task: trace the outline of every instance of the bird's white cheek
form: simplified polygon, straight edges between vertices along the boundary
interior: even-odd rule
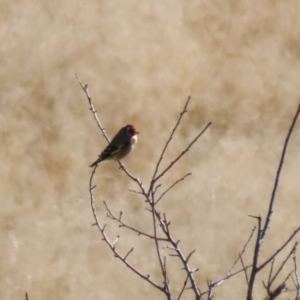
[[[137,136],[133,136],[131,139],[131,146],[133,147],[137,142]]]

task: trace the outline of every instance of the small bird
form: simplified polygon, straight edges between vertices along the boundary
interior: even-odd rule
[[[98,159],[93,163],[89,167],[93,167],[97,165],[101,162],[105,160],[109,160],[113,159],[115,160],[119,160],[123,158],[129,154],[133,149],[135,145],[137,142],[137,134],[140,134],[139,133],[133,125],[127,125],[123,127],[122,127],[102,153],[100,154]]]

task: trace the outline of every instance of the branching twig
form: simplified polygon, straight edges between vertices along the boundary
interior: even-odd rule
[[[298,271],[296,256],[296,250],[295,250],[293,258],[294,264],[294,270],[296,281],[293,283],[295,283],[296,291],[296,298],[294,299],[298,299],[299,298],[300,288],[300,283]],[[293,277],[292,278],[293,280]]]
[[[153,182],[155,182],[165,175],[165,173],[171,169],[173,165],[177,162],[182,158],[184,154],[186,154],[193,145],[205,132],[208,129],[212,123],[210,121],[203,130],[192,140],[186,148],[187,149],[183,150],[181,154],[173,161],[158,175],[153,179]]]
[[[230,275],[232,271],[235,267],[237,263],[240,259],[240,255],[241,256],[245,253],[246,249],[252,238],[255,230],[256,230],[256,225],[252,230],[250,235],[248,239],[244,245],[241,252],[239,254],[237,258],[234,262],[233,264],[228,271],[226,275]]]
[[[260,271],[271,261],[286,247],[296,234],[300,231],[300,227],[298,227],[288,239],[272,256],[263,263],[257,268],[257,271]]]
[[[241,273],[241,272],[245,272],[245,270],[247,270],[253,266],[251,265],[247,265],[249,266],[246,266],[239,270],[231,274],[229,274],[224,277],[220,279],[215,282],[211,281],[211,287],[213,288],[219,286],[225,282],[227,280]],[[206,294],[210,291],[206,291],[202,293],[201,296]]]
[[[268,283],[268,287],[271,288],[271,286],[276,279],[279,274],[282,270],[284,266],[288,260],[292,255],[292,254],[296,252],[295,251],[297,247],[297,244],[299,243],[296,242],[292,249],[284,261],[283,261],[275,274]]]
[[[170,224],[171,223],[167,222],[165,215],[163,220],[159,213],[155,210],[155,214],[161,226],[162,230],[166,236],[169,242],[172,246],[178,257],[182,263],[187,274],[189,278],[190,284],[191,282],[191,288],[194,292],[196,297],[196,300],[199,300],[201,297],[201,293],[199,288],[198,288],[193,275],[194,271],[195,273],[199,269],[191,270],[188,264],[188,262],[181,250],[179,246],[179,241],[175,241],[172,236],[169,230],[169,226]]]
[[[272,300],[276,299],[279,295],[286,291],[286,282],[289,278],[293,272],[292,270],[287,276],[283,282],[273,291],[268,290],[266,286],[264,284],[264,286],[267,290],[269,297],[267,297],[267,300]]]
[[[252,238],[255,230],[256,230],[256,225],[252,230],[247,241],[245,243],[243,247],[241,252],[239,252],[239,254],[237,258],[229,269],[224,277],[216,281],[217,282],[210,281],[208,285],[209,290],[206,291],[201,294],[203,295],[208,294],[208,299],[212,299],[212,289],[218,286],[219,286],[227,280],[234,276],[239,274],[239,273],[243,272],[246,274],[247,274],[247,270],[253,265],[246,266],[242,264],[242,269],[236,272],[231,274],[231,273],[235,267],[238,261],[241,260],[242,255],[245,253],[246,249]],[[245,276],[249,277],[246,275],[245,275]]]
[[[211,300],[213,297],[213,286],[214,288],[213,284],[214,284],[212,280],[211,280],[207,282],[208,287],[207,296],[207,300]]]

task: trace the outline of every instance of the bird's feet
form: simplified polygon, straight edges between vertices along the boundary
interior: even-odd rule
[[[119,170],[125,170],[125,166],[120,162],[119,163]]]

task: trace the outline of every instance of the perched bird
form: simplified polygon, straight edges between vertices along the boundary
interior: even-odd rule
[[[90,165],[90,167],[93,167],[105,160],[111,160],[109,159],[119,160],[123,158],[129,154],[133,149],[134,147],[137,142],[137,134],[140,134],[139,133],[133,125],[127,125],[120,129],[120,130],[115,136],[110,143],[105,149],[99,156],[99,157],[95,162]]]

